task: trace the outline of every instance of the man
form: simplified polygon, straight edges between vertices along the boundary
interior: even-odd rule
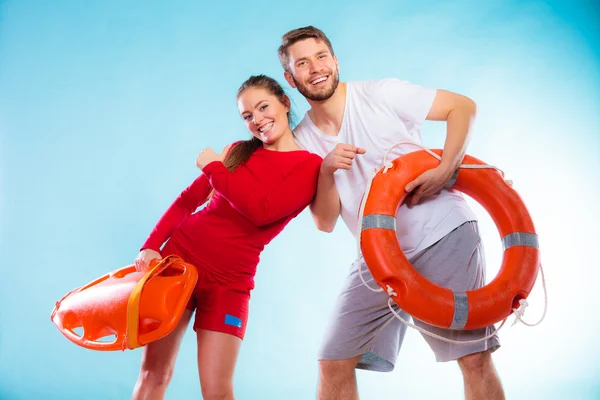
[[[451,92],[423,87],[395,79],[340,83],[338,62],[329,39],[320,29],[310,26],[290,31],[283,36],[279,56],[286,80],[304,96],[311,107],[295,130],[296,140],[306,149],[323,157],[316,196],[311,206],[311,213],[319,230],[332,232],[340,214],[353,235],[359,235],[358,214],[361,199],[373,170],[381,167],[384,154],[394,144],[405,141],[421,144],[420,129],[424,120],[447,121],[447,132],[442,159],[438,167],[427,171],[406,186],[405,190],[411,194],[408,202],[399,208],[397,233],[403,252],[419,272],[435,283],[459,292],[474,289],[485,285],[485,267],[476,218],[460,193],[445,188],[464,157],[476,109],[475,103],[467,97]],[[387,293],[371,291],[364,286],[358,274],[359,263],[363,263],[363,276],[370,287],[377,287],[361,258],[354,263],[337,302],[319,356],[320,376],[318,386],[318,399],[358,399],[355,368],[379,371],[393,370],[407,327],[389,311]],[[474,344],[453,344],[423,335],[439,362],[457,360],[463,374],[466,399],[504,399],[503,389],[490,356],[500,345],[497,335]],[[494,327],[471,331],[445,330],[415,320],[415,324],[443,337],[456,341],[477,340],[494,333]],[[403,144],[390,153],[388,161],[419,147]]]

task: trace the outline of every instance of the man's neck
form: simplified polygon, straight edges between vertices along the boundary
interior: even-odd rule
[[[308,115],[317,128],[326,135],[333,136],[337,136],[341,128],[346,102],[346,92],[347,88],[345,82],[340,82],[334,94],[327,100],[318,102],[309,100],[311,108],[308,112]]]

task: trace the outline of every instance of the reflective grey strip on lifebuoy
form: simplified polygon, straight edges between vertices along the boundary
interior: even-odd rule
[[[452,323],[449,329],[456,330],[463,330],[467,322],[469,309],[468,304],[468,300],[466,292],[453,292],[454,296],[454,313]]]
[[[459,169],[456,169],[454,173],[450,179],[444,186],[444,188],[449,189],[455,184],[458,177]]]
[[[536,234],[520,232],[514,232],[509,234],[502,238],[502,242],[503,250],[516,246],[525,246],[539,248],[538,236]]]
[[[392,230],[396,231],[396,218],[392,216],[377,214],[364,215],[363,218],[361,230],[371,229],[372,228],[379,228]]]

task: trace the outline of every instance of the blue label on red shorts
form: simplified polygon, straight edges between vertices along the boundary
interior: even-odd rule
[[[227,314],[225,316],[225,324],[228,325],[234,326],[240,328],[242,328],[242,321],[241,319],[231,315]]]

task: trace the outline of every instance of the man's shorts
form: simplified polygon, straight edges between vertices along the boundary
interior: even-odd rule
[[[319,354],[319,360],[343,360],[363,355],[356,368],[385,372],[393,370],[407,327],[391,313],[388,304],[389,296],[384,292],[374,292],[365,287],[358,274],[358,262],[362,262],[362,273],[367,284],[373,288],[378,288],[362,258],[354,263],[335,306]],[[476,222],[467,222],[454,230],[433,245],[422,251],[408,261],[425,277],[436,284],[457,291],[465,291],[479,288],[485,285],[485,265],[482,246]],[[422,334],[439,363],[454,360],[470,354],[489,350],[494,351],[501,346],[497,334],[485,341],[473,344],[452,344]],[[443,329],[429,325],[415,319],[414,324],[433,333],[452,340],[463,341],[480,339],[495,331],[494,326],[476,330],[465,331]],[[400,311],[394,302],[394,308],[405,320],[410,321],[410,316],[404,312]]]

